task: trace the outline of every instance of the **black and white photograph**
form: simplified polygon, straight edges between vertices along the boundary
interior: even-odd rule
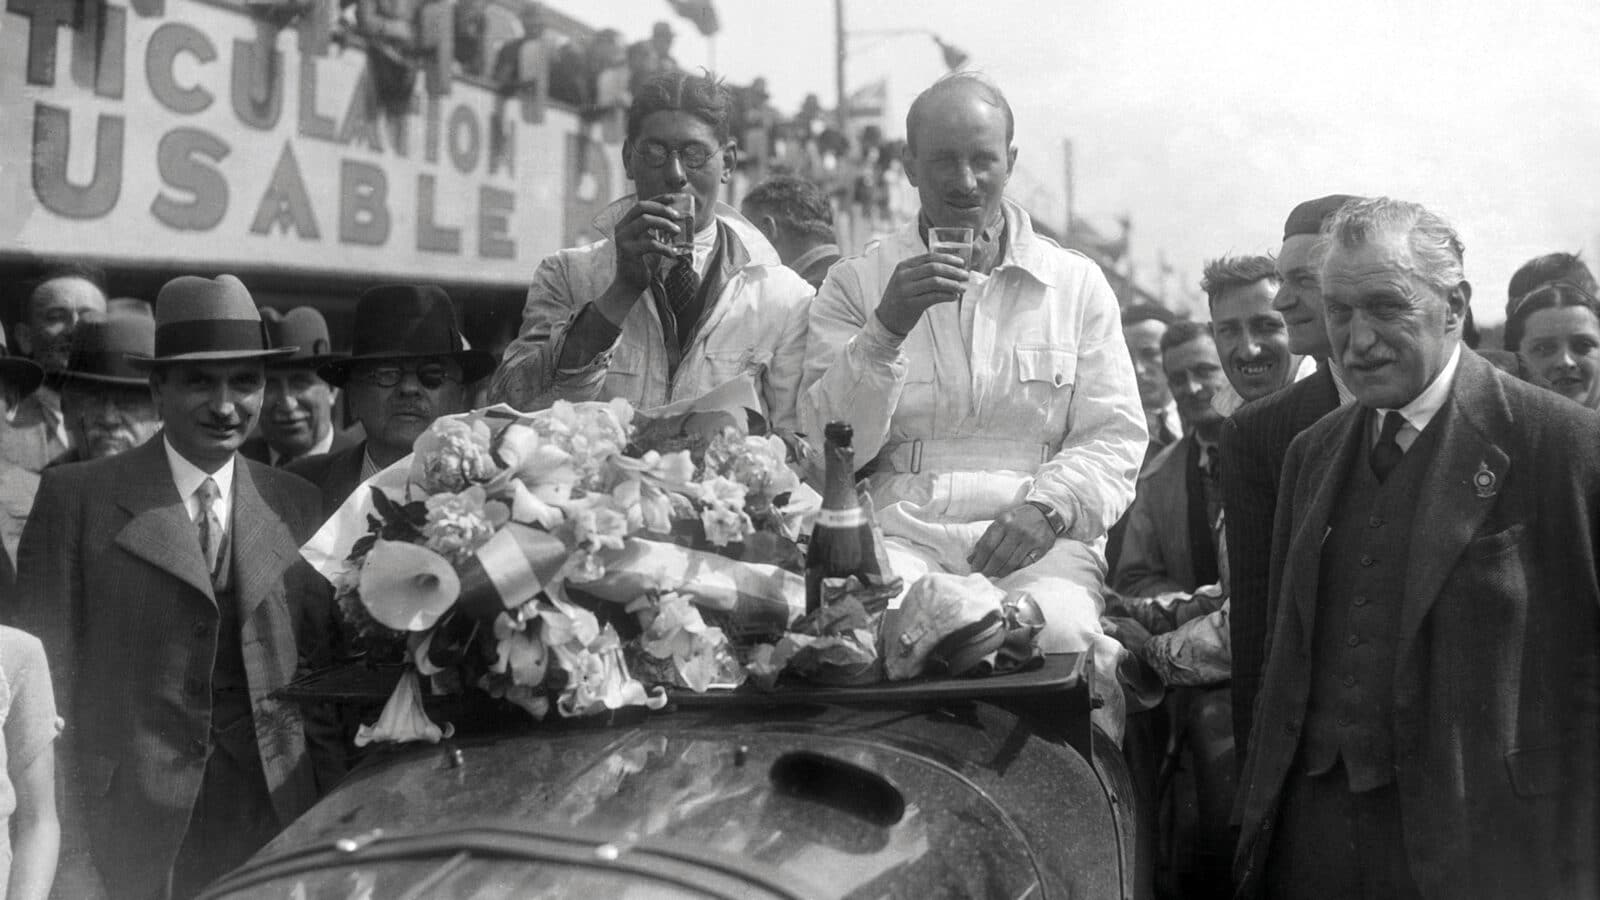
[[[1591,0],[1291,3],[1152,0],[6,0],[0,22],[0,900],[888,900],[1600,900],[1600,169],[1600,7]]]

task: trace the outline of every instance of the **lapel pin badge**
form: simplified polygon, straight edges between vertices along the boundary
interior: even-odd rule
[[[1480,466],[1471,479],[1477,496],[1485,499],[1493,496],[1497,493],[1498,485],[1498,479],[1495,473],[1490,470],[1486,462],[1480,462]]]

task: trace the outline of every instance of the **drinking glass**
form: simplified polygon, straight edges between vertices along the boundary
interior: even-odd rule
[[[974,230],[966,227],[946,227],[937,226],[929,228],[929,248],[931,252],[952,254],[961,258],[964,268],[970,269],[972,265],[974,238]]]
[[[696,198],[693,194],[685,193],[666,194],[656,199],[680,213],[679,225],[680,231],[675,235],[666,235],[661,239],[673,247],[674,255],[678,257],[692,257],[694,249]]]

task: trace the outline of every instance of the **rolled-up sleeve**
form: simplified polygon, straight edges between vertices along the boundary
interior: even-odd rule
[[[874,458],[887,441],[891,418],[899,403],[908,364],[901,347],[904,338],[888,330],[874,313],[878,297],[868,298],[854,266],[834,266],[811,305],[800,407],[800,426],[814,445],[821,446],[824,425],[833,421],[846,421],[852,426],[855,459],[863,461]]]
[[[1040,500],[1054,505],[1070,525],[1066,536],[1084,542],[1098,540],[1132,503],[1138,470],[1149,438],[1130,358],[1121,332],[1119,307],[1108,283],[1097,268],[1086,269],[1077,291],[1082,307],[1082,325],[1077,355],[1076,383],[1067,418],[1067,428],[1058,453],[1038,470],[1029,500]]]
[[[562,254],[555,254],[541,261],[527,293],[519,336],[507,347],[501,363],[492,377],[489,395],[490,402],[505,402],[518,409],[528,411],[547,407],[557,400],[579,401],[599,399],[610,365],[610,350],[603,351],[581,368],[559,369],[558,362],[568,332],[592,297],[575,295],[568,272],[568,263]]]

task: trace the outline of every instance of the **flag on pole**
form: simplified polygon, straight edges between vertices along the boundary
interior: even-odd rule
[[[667,0],[675,12],[692,23],[701,34],[708,37],[715,35],[721,26],[712,0]]]
[[[856,90],[849,95],[847,101],[851,118],[874,118],[884,116],[888,100],[887,77],[870,83]]]

